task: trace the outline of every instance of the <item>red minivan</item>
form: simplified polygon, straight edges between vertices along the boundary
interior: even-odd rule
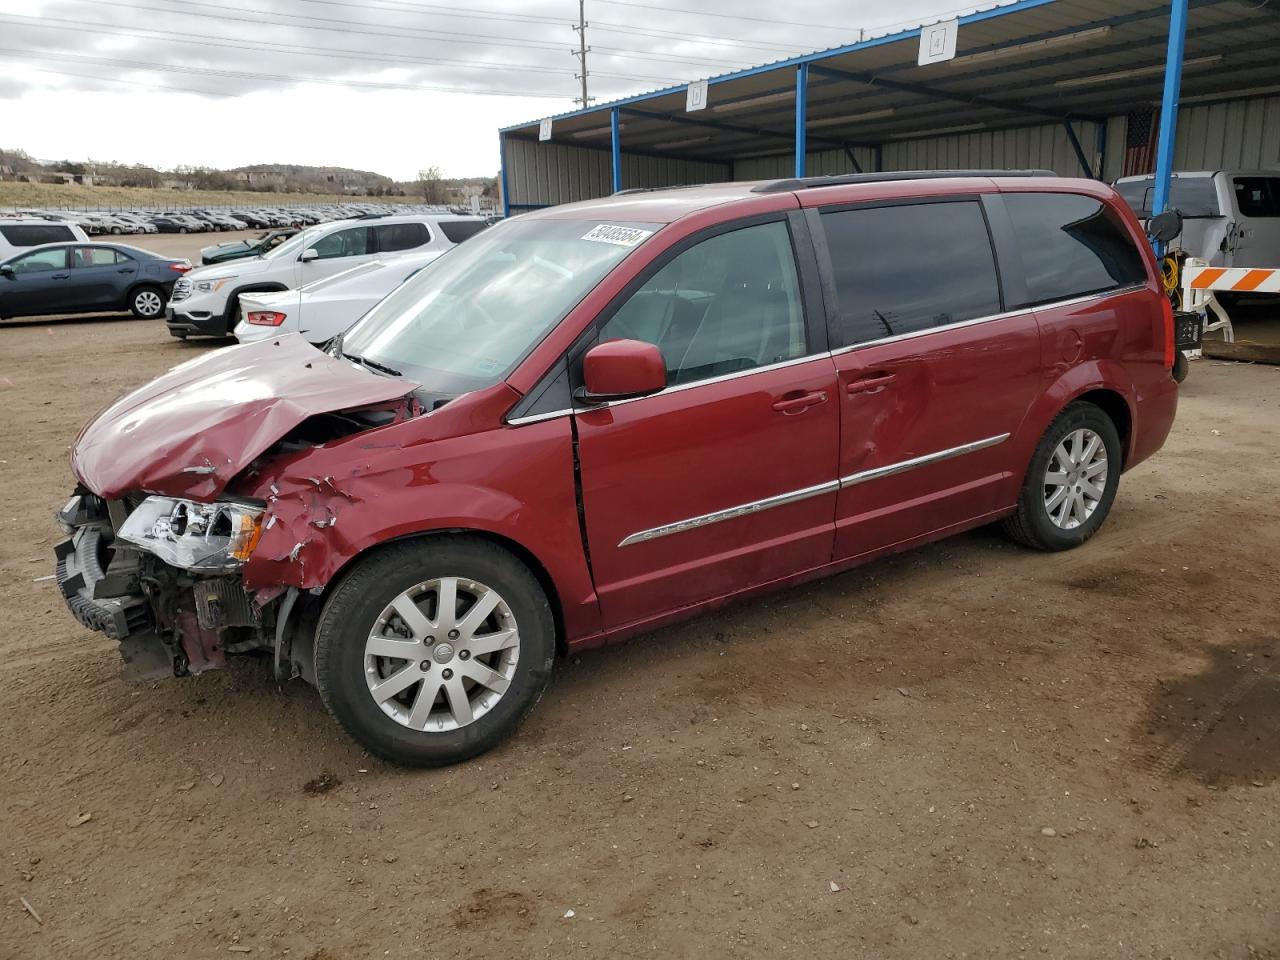
[[[996,520],[1024,545],[1054,551],[1082,545],[1106,519],[1122,473],[1160,448],[1176,415],[1172,315],[1139,223],[1109,186],[1049,175],[961,173],[852,176],[639,191],[523,214],[473,238],[410,279],[321,352],[296,335],[202,355],[110,405],[81,432],[71,457],[79,488],[58,517],[69,537],[57,547],[57,582],[77,619],[121,641],[127,676],[185,675],[223,666],[228,653],[271,655],[278,677],[304,677],[347,731],[373,753],[397,763],[426,766],[472,757],[508,736],[546,688],[557,653],[591,647],[692,616],[740,596],[788,586]]]

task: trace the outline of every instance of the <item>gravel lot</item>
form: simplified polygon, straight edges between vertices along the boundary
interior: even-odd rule
[[[121,681],[114,644],[74,623],[47,576],[58,531],[50,518],[72,487],[65,451],[86,419],[121,392],[215,345],[171,340],[160,323],[110,319],[0,324],[1,477],[6,498],[0,517],[0,958],[212,957],[238,953],[319,960],[383,957],[842,957],[1280,958],[1280,671],[1280,368],[1197,362],[1183,390],[1181,413],[1165,451],[1124,478],[1112,518],[1099,537],[1072,554],[1035,555],[984,530],[561,664],[551,690],[514,741],[476,762],[436,772],[387,768],[347,742],[303,683],[276,686],[266,663],[249,660],[195,679],[131,686]],[[211,238],[158,237],[148,246],[192,252]]]

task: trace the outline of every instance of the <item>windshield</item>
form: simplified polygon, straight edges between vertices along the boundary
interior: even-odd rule
[[[612,225],[593,221],[544,219],[526,220],[514,219],[484,231],[425,267],[372,309],[345,335],[341,352],[369,359],[404,372],[434,392],[454,395],[499,383],[604,276],[659,228],[659,224],[639,223]]]
[[[276,259],[302,253],[322,228],[317,226],[302,230],[286,241],[280,244],[262,255],[264,259]],[[326,224],[325,227],[332,226],[332,224]]]

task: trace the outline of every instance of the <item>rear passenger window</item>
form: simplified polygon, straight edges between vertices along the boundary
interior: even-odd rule
[[[1029,304],[1044,303],[1097,293],[1146,281],[1147,275],[1142,255],[1114,212],[1099,200],[1085,196],[1070,194],[1013,193],[1004,195],[1004,202],[1012,220],[1017,249],[1024,272]]]
[[[837,348],[934,328],[1002,312],[995,263],[985,219],[977,201],[958,201],[861,208],[822,214],[836,288],[838,310],[830,346]]]
[[[603,326],[599,340],[634,339],[658,345],[665,360],[669,385],[687,383],[801,357],[807,353],[803,308],[790,236],[786,223],[776,222],[742,228],[712,237],[678,254],[647,281]]]
[[[70,228],[60,225],[29,224],[7,225],[0,224],[0,235],[11,245],[15,247],[37,246],[41,244],[75,240],[76,238]]]
[[[416,248],[429,242],[431,238],[427,228],[421,223],[401,223],[377,226],[375,230],[377,235],[378,247],[379,252],[392,252]]]

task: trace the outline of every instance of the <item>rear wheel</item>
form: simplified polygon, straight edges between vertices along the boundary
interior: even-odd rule
[[[146,286],[135,289],[130,295],[129,308],[134,315],[141,319],[156,319],[164,313],[165,307],[165,298],[163,292],[158,288],[150,286]]]
[[[1071,549],[1087,541],[1105,521],[1117,492],[1122,456],[1119,435],[1112,420],[1101,408],[1085,401],[1070,404],[1046,430],[1031,460],[1015,513],[1004,521],[1004,530],[1015,540],[1027,546],[1048,551]]]
[[[408,766],[435,766],[461,761],[487,751],[509,736],[540,697],[549,680],[555,648],[554,623],[545,593],[532,573],[508,551],[478,538],[444,536],[393,545],[359,562],[326,602],[315,638],[316,683],[326,706],[348,733],[371,752],[391,762]]]

